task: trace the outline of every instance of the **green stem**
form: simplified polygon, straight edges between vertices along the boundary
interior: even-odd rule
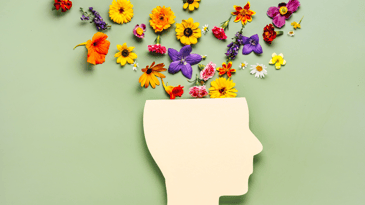
[[[304,15],[299,22],[300,25],[301,22],[304,17]]]
[[[156,44],[160,44],[161,38],[160,40],[160,35],[158,35],[158,37],[156,39]]]

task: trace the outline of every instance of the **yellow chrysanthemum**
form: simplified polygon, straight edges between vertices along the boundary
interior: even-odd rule
[[[189,11],[193,11],[196,7],[196,9],[199,8],[199,1],[201,0],[187,0],[185,4],[183,6],[184,10],[185,9],[189,8]]]
[[[133,6],[129,0],[116,0],[118,1],[113,0],[112,4],[110,5],[109,12],[109,16],[115,23],[122,24],[130,22],[132,18],[134,15],[133,10]]]
[[[285,65],[286,64],[286,60],[284,60],[284,57],[282,53],[278,55],[275,53],[272,54],[272,58],[269,62],[269,64],[275,64],[276,69],[280,69],[281,67],[281,65]]]
[[[239,92],[235,89],[234,88],[235,84],[232,80],[221,77],[222,78],[215,79],[217,80],[211,82],[211,86],[209,89],[209,94],[211,98],[232,98],[237,96],[236,92]]]
[[[133,64],[135,58],[136,60],[137,56],[133,51],[134,47],[127,47],[127,44],[125,43],[122,45],[117,45],[117,49],[121,52],[116,53],[114,57],[117,57],[117,63],[119,63],[123,66],[128,62],[129,64]]]
[[[180,40],[181,43],[185,45],[195,44],[197,43],[197,39],[201,37],[201,30],[197,27],[199,27],[199,23],[198,22],[194,23],[192,18],[187,19],[189,20],[182,20],[182,22],[181,24],[177,23],[176,26],[176,36],[178,40]]]
[[[153,9],[151,14],[150,15],[150,26],[154,29],[157,34],[157,32],[161,32],[164,30],[169,28],[175,22],[174,20],[176,16],[175,17],[174,13],[169,6],[166,8],[165,6],[161,7],[162,6],[157,6],[157,7]]]

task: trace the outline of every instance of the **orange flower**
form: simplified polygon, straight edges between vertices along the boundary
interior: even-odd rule
[[[231,13],[231,14],[236,16],[235,20],[233,21],[236,22],[241,21],[242,23],[242,25],[244,25],[248,22],[247,21],[251,22],[252,20],[252,15],[255,15],[256,13],[254,11],[250,10],[250,2],[248,1],[244,8],[235,5],[234,8],[236,11]]]
[[[160,85],[160,83],[157,77],[164,78],[165,78],[165,75],[159,72],[166,71],[167,69],[163,67],[165,66],[164,63],[162,63],[155,65],[155,62],[154,62],[150,65],[152,66],[145,66],[147,67],[143,69],[140,71],[145,72],[140,76],[139,81],[140,84],[141,82],[141,87],[143,87],[143,85],[146,89],[150,83],[152,87],[154,88],[157,86],[155,85]]]
[[[88,63],[93,64],[101,64],[105,62],[105,55],[107,55],[109,49],[110,43],[106,38],[108,37],[107,35],[101,32],[96,32],[98,33],[95,33],[92,39],[78,45],[74,47],[74,49],[79,46],[84,45],[85,45],[88,51],[87,60]]]
[[[181,97],[184,92],[183,88],[184,88],[183,86],[179,85],[175,87],[173,86],[168,86],[167,82],[165,86],[165,84],[163,80],[162,81],[162,77],[161,79],[162,83],[164,88],[167,93],[168,94],[170,95],[170,99],[175,99],[177,97]]]
[[[219,71],[219,75],[221,76],[225,74],[226,72],[227,74],[228,75],[226,76],[231,77],[233,72],[236,72],[236,69],[231,69],[232,65],[232,62],[229,62],[228,65],[224,62],[223,64],[222,62],[222,67],[218,67],[217,70]]]
[[[151,14],[150,15],[150,25],[155,31],[155,33],[160,32],[161,32],[165,29],[167,29],[175,22],[174,20],[176,16],[174,14],[170,7],[166,8],[164,7],[166,6],[160,7],[162,6],[157,6],[157,7],[153,9]]]

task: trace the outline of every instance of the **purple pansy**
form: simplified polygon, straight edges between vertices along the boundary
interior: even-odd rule
[[[133,34],[137,37],[139,38],[143,38],[145,37],[145,33],[144,33],[146,30],[146,25],[144,24],[140,24],[142,25],[137,24],[133,30]]]
[[[261,45],[259,43],[259,38],[258,34],[252,35],[254,36],[248,37],[242,36],[242,40],[244,45],[242,50],[242,54],[244,55],[248,55],[249,54],[253,51],[257,54],[262,54],[263,52]]]
[[[168,54],[171,58],[172,62],[169,67],[168,72],[172,74],[174,74],[181,70],[182,74],[186,77],[190,79],[191,79],[192,75],[192,69],[191,65],[194,65],[199,63],[202,59],[201,55],[197,54],[191,54],[192,50],[191,46],[189,45],[185,45],[187,46],[182,47],[180,51],[180,52],[172,48],[168,48]]]
[[[267,12],[267,15],[271,18],[273,18],[273,23],[276,27],[281,28],[285,25],[285,20],[289,19],[294,12],[297,11],[300,5],[300,2],[297,0],[289,0],[288,4],[284,3],[285,2],[279,4],[278,7],[270,7]]]

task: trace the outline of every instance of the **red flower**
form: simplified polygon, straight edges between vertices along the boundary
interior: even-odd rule
[[[264,41],[270,44],[271,44],[273,40],[277,37],[277,34],[275,30],[274,32],[274,28],[272,24],[271,24],[264,26],[264,31],[263,35]]]
[[[54,5],[56,10],[59,10],[61,7],[61,11],[64,12],[68,10],[72,7],[72,2],[69,0],[55,0],[55,1]]]
[[[184,87],[180,85],[178,86],[173,88],[170,94],[170,99],[175,99],[177,97],[181,97],[184,92],[183,89]]]
[[[159,44],[154,44],[156,45],[148,45],[148,51],[154,53],[161,54],[165,54],[167,51],[166,47]]]
[[[216,38],[220,40],[224,40],[228,38],[227,37],[225,33],[223,28],[215,26],[214,27],[212,30],[213,33]]]

